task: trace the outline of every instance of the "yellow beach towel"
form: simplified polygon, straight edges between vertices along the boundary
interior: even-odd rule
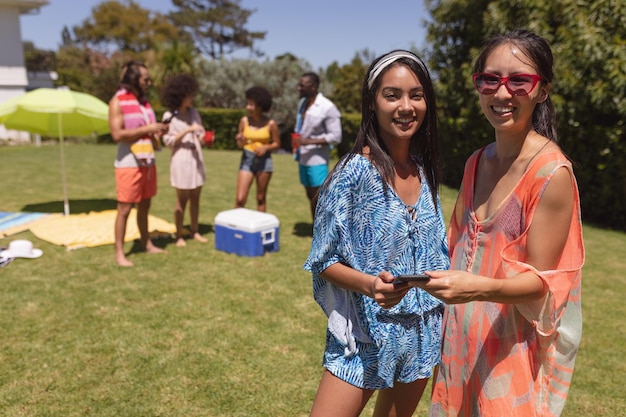
[[[66,246],[68,250],[114,244],[114,224],[117,210],[105,210],[107,211],[76,214],[65,216],[51,216],[40,219],[30,225],[29,229],[37,238],[62,246]],[[152,238],[162,235],[169,236],[176,231],[175,225],[157,217],[148,215],[148,229]],[[128,218],[125,239],[125,243],[139,238],[140,236],[136,221],[136,209],[132,209]]]
[[[24,212],[8,212],[0,211],[0,238],[3,238],[28,230],[33,223],[38,221],[47,216],[52,216],[63,215],[59,213]]]

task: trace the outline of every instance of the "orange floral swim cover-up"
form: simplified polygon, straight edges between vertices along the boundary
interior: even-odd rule
[[[447,306],[444,315],[444,335],[441,366],[434,386],[430,416],[558,416],[563,409],[572,378],[575,359],[582,333],[581,292],[581,274],[584,257],[579,195],[571,164],[560,151],[543,154],[534,160],[509,196],[494,215],[482,221],[477,219],[473,210],[474,175],[483,149],[477,151],[468,159],[461,187],[449,228],[451,268],[497,279],[506,279],[530,269],[539,275],[548,287],[547,295],[539,301],[521,304],[504,304],[480,301]],[[570,172],[575,201],[568,238],[556,270],[540,271],[524,262],[527,234],[537,207],[547,185],[558,169],[566,169]]]

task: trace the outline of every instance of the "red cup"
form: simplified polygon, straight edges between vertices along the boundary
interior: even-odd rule
[[[212,131],[205,131],[205,138],[204,143],[206,147],[211,147],[214,140],[214,132]]]
[[[298,133],[294,132],[292,133],[291,134],[291,139],[292,151],[295,152],[300,145],[299,139],[300,141],[301,135]]]

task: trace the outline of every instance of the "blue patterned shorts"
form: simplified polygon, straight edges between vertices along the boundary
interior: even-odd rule
[[[393,387],[394,382],[410,383],[420,379],[426,379],[432,376],[433,369],[440,361],[442,312],[443,308],[431,312],[425,318],[415,315],[403,315],[392,322],[378,323],[387,334],[379,344],[356,342],[357,353],[349,356],[344,355],[345,345],[341,343],[327,330],[326,349],[324,355],[324,366],[327,370],[340,379],[359,388],[375,390],[384,389]]]

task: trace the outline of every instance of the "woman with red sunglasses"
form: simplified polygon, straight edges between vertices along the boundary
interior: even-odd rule
[[[555,113],[549,94],[553,76],[551,48],[544,39],[529,31],[518,30],[488,39],[475,64],[473,78],[483,113],[495,130],[495,141],[475,152],[467,161],[462,183],[449,227],[450,270],[426,272],[432,277],[428,282],[415,284],[447,303],[444,315],[442,361],[433,390],[430,416],[558,416],[563,409],[570,384],[582,330],[581,299],[581,273],[584,257],[578,190],[571,163],[557,144]]]

